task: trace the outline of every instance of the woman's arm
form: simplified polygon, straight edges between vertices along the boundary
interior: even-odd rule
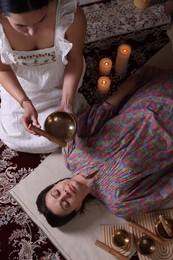
[[[106,102],[117,108],[119,108],[120,105],[124,99],[128,96],[133,94],[138,89],[139,85],[136,83],[139,83],[140,79],[140,76],[137,74],[135,74],[131,76],[122,83],[118,90],[113,93],[112,96],[109,97]]]
[[[20,85],[13,71],[9,65],[3,64],[1,61],[0,63],[0,83],[13,98],[20,104],[23,99],[24,98],[28,96],[26,94]]]
[[[138,89],[139,85],[138,83],[140,79],[140,75],[133,75],[123,82],[118,90],[102,104],[98,104],[91,107],[78,117],[78,129],[77,131],[78,137],[82,138],[91,137],[95,135],[100,132],[101,129],[103,128],[107,121],[116,116],[122,102],[127,96],[131,95]]]
[[[173,0],[169,0],[165,2],[165,4],[164,9],[166,14],[169,15],[173,12]]]
[[[66,33],[66,37],[68,41],[69,41],[74,45],[68,55],[68,63],[66,66],[64,74],[63,93],[62,91],[61,109],[62,109],[68,112],[72,112],[74,103],[74,101],[77,89],[83,70],[83,49],[85,40],[86,30],[86,21],[85,16],[83,12],[80,7],[77,7],[77,10],[75,14],[73,23],[72,24],[69,28]]]
[[[30,131],[28,127],[31,123],[38,127],[40,127],[40,126],[37,120],[37,112],[34,107],[32,103],[27,96],[25,92],[21,86],[18,80],[13,71],[9,65],[3,64],[0,60],[0,83],[4,88],[20,105],[24,110],[24,114],[21,119],[22,122],[25,129],[31,133],[33,133],[33,131]]]

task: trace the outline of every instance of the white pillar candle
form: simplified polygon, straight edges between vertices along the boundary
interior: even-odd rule
[[[151,3],[151,0],[134,0],[134,3],[135,7],[140,8],[138,9],[143,9],[149,7]]]
[[[111,71],[112,66],[112,62],[111,59],[107,58],[102,58],[99,63],[99,73],[102,75],[109,75]]]
[[[118,75],[126,72],[128,66],[128,62],[131,54],[131,48],[130,46],[126,44],[123,44],[118,47],[118,48],[116,60],[115,65],[115,70]]]
[[[98,89],[99,92],[103,94],[105,94],[110,90],[110,86],[111,82],[110,78],[106,76],[103,76],[99,78],[98,81],[97,85]]]

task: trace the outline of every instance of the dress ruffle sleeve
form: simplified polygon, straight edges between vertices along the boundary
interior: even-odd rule
[[[13,61],[12,54],[11,56],[9,49],[10,51],[10,46],[8,41],[3,30],[3,28],[1,24],[0,25],[0,51],[1,59],[2,63],[9,64],[13,63]]]
[[[77,2],[76,0],[70,1],[66,0],[62,0],[58,2],[57,19],[57,30],[55,42],[58,43],[60,52],[61,50],[62,61],[65,66],[68,62],[67,59],[67,55],[72,48],[73,44],[65,39],[65,34],[70,25],[72,24],[74,19],[74,15],[76,11],[77,6]]]
[[[0,54],[2,54],[3,42],[3,31],[1,23],[0,25]]]

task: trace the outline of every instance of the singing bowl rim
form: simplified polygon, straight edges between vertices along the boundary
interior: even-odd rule
[[[63,111],[55,111],[48,115],[46,119],[45,118],[44,127],[45,131],[49,133],[51,135],[57,138],[59,138],[63,140],[68,142],[68,141],[72,140],[76,133],[77,129],[77,122],[73,115],[67,112]],[[48,128],[48,120],[49,122],[50,118],[54,118],[58,116],[61,116],[59,115],[63,116],[62,115],[70,119],[73,124],[73,128],[72,133],[70,136],[70,137],[63,138],[60,136],[54,133],[53,134],[51,130],[50,132],[50,128]],[[56,124],[54,121],[53,124],[54,122],[56,126]]]
[[[163,227],[160,221],[161,220],[158,220],[155,226],[156,233],[162,238],[165,240],[169,240],[173,239],[173,236],[169,237],[163,229]],[[164,216],[165,220],[171,225],[172,232],[173,230],[173,219],[169,218],[171,217]]]
[[[125,248],[130,246],[131,242],[131,237],[129,233],[129,232],[124,229],[116,229],[112,236],[112,241],[114,245],[120,248]],[[117,238],[119,231],[121,233],[122,232],[127,236],[125,237],[129,239],[129,241],[123,245],[118,244],[116,240],[116,236]]]
[[[155,241],[151,238],[147,236],[142,236],[142,238],[141,236],[137,242],[137,249],[141,254],[145,256],[152,255],[156,250],[156,245]],[[144,240],[145,239],[149,241],[150,240],[151,241],[153,246],[153,250],[150,250],[150,252],[144,251],[142,250],[141,246],[142,240]]]

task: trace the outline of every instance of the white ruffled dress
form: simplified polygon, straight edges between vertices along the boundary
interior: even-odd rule
[[[30,51],[18,51],[12,50],[1,25],[0,26],[0,53],[2,62],[11,66],[20,83],[27,95],[32,101],[38,112],[38,119],[43,129],[44,127],[44,121],[49,114],[55,111],[60,103],[62,93],[63,77],[65,66],[68,62],[66,57],[72,47],[72,44],[64,38],[66,31],[73,21],[75,12],[77,7],[77,1],[73,0],[59,0],[57,8],[56,27],[54,45],[52,48]],[[57,149],[57,145],[49,141],[45,138],[32,135],[26,131],[20,121],[23,114],[23,110],[17,102],[5,90],[1,85],[1,99],[0,122],[0,138],[6,145],[12,149],[24,152],[35,153],[47,153],[55,151]],[[82,81],[83,75],[82,75],[79,85],[80,86]],[[78,101],[77,95],[75,100]],[[79,106],[76,101],[76,106]],[[82,94],[76,94],[80,96]],[[85,65],[83,73],[85,70]]]

